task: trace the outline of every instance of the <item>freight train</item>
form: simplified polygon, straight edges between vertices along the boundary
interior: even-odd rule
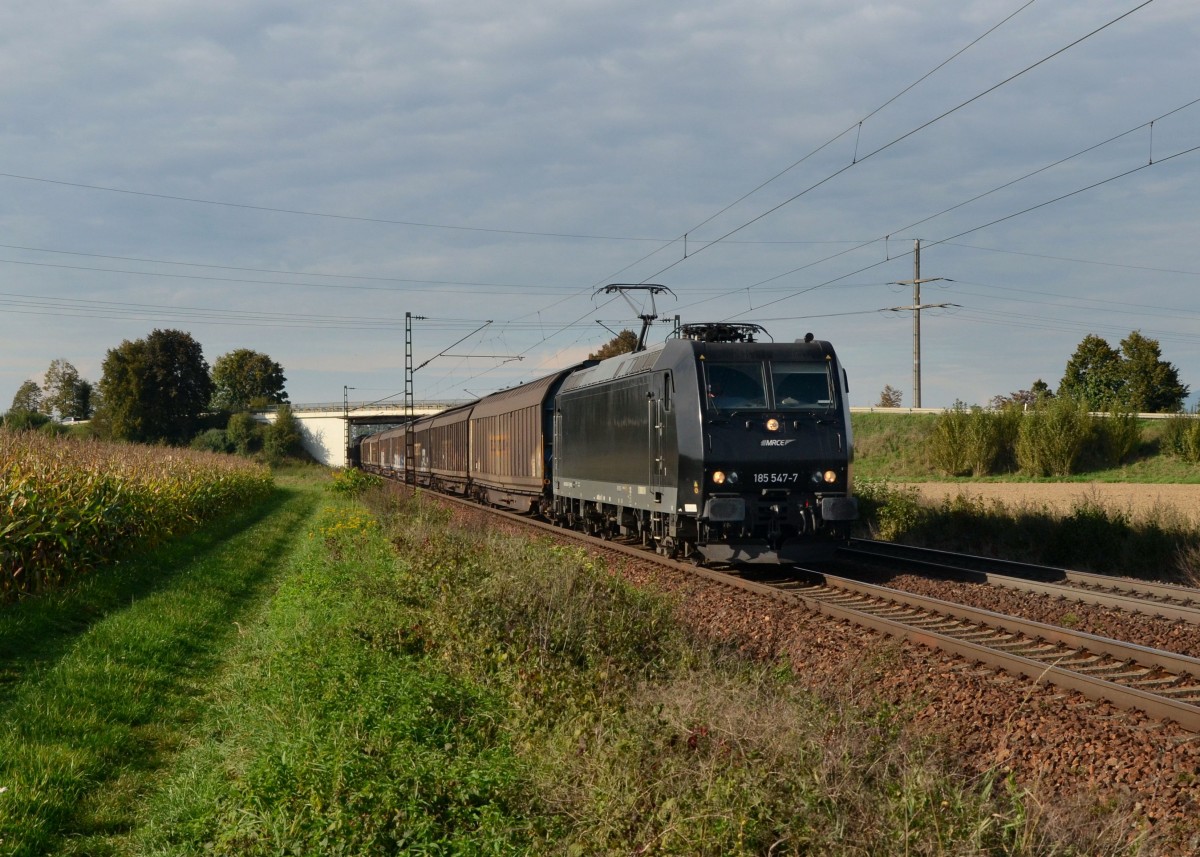
[[[362,438],[357,460],[366,470],[499,507],[531,514],[602,537],[638,540],[665,555],[718,563],[790,563],[826,557],[847,540],[858,509],[852,490],[852,446],[847,377],[831,345],[810,335],[793,343],[756,342],[764,331],[756,325],[719,323],[682,325],[679,336],[645,349],[599,361],[589,361],[414,422],[410,428],[396,428]]]

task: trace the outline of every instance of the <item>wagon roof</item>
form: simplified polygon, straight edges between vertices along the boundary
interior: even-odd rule
[[[471,416],[472,420],[510,412],[532,406],[541,406],[555,383],[574,369],[572,367],[516,387],[494,393],[483,398],[476,404]]]

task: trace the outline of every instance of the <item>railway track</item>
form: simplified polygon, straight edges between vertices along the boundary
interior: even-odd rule
[[[1191,732],[1200,733],[1200,659],[1132,644],[807,569],[792,569],[785,577],[763,577],[761,571],[715,570],[664,558],[638,545],[598,539],[512,513],[488,510],[520,526],[579,542],[598,552],[610,551],[705,578],[717,583],[792,604],[896,638],[908,640],[1041,683],[1076,691],[1092,700],[1105,700],[1125,710],[1140,710],[1157,719],[1173,721]],[[442,495],[432,496],[479,511],[478,505]]]
[[[1188,587],[1108,576],[1064,569],[876,541],[856,539],[838,553],[840,557],[871,561],[893,567],[897,565],[929,571],[942,575],[1017,591],[1033,593],[1175,621],[1200,625],[1200,590]]]
[[[1091,699],[1105,699],[1125,709],[1139,709],[1159,719],[1174,720],[1192,732],[1200,732],[1200,663],[1197,659],[993,612],[812,571],[809,579],[778,585],[811,603],[840,606],[853,612],[845,618],[891,635],[908,639],[1032,679],[1079,692]]]

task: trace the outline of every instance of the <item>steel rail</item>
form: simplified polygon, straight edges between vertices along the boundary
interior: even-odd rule
[[[1200,694],[1200,685],[1177,687],[1192,675],[1200,675],[1200,660],[1016,618],[808,570],[800,570],[806,577],[834,586],[834,595],[818,593],[819,585],[793,580],[763,582],[658,556],[642,547],[597,538],[525,516],[486,507],[458,498],[434,493],[437,498],[477,510],[484,510],[522,525],[577,541],[594,548],[613,551],[786,603],[799,604],[812,611],[892,637],[906,640],[1031,679],[1034,686],[1041,682],[1078,692],[1089,699],[1110,702],[1119,708],[1140,710],[1154,718],[1175,722],[1188,731],[1200,734],[1200,705],[1060,666],[1061,661],[1078,660],[1083,669],[1094,668],[1094,658],[1085,656],[1093,650],[1078,646],[1058,654],[1049,662],[953,636],[935,628],[938,622],[976,621],[965,618],[972,614],[1008,623],[1007,628],[1027,627],[1036,633],[1049,632],[1061,638],[1092,642],[1100,653],[1124,660],[1111,667],[1100,665],[1101,670],[1139,673],[1132,666],[1134,654],[1150,662],[1143,669],[1159,669],[1172,675],[1142,678],[1146,681],[1175,687],[1176,694]],[[861,597],[869,591],[876,598],[895,599],[892,617],[837,603],[840,598]],[[896,618],[906,611],[917,609],[920,601],[963,616],[937,616],[939,610],[921,608],[923,624],[911,624],[912,617]],[[1014,643],[1026,652],[1039,641],[1026,633],[1027,640]]]
[[[1174,621],[1200,624],[1200,605],[1200,590],[1174,585],[1132,580],[1044,566],[881,542],[853,540],[850,546],[841,549],[838,555],[891,560],[961,575],[972,576],[991,585],[1018,591],[1033,592],[1074,601],[1119,609]],[[1052,580],[1064,580],[1077,585],[1056,583]],[[988,564],[1002,571],[989,571]]]
[[[1033,641],[1047,641],[1073,649],[1107,655],[1116,660],[1136,663],[1175,674],[1200,676],[1200,659],[1035,621],[922,595],[813,571],[813,577],[837,589],[890,602],[1014,634],[1020,634]]]

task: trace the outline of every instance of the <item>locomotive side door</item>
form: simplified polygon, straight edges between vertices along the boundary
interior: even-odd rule
[[[654,374],[651,379],[647,405],[648,409],[649,455],[649,484],[654,493],[656,502],[661,501],[667,473],[666,446],[664,439],[668,417],[672,407],[672,374],[668,371]]]

